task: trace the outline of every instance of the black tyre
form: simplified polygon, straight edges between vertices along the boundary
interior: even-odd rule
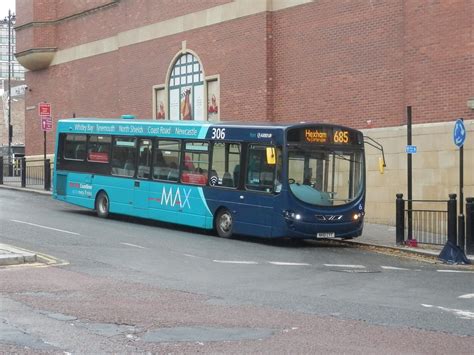
[[[95,206],[98,217],[103,218],[107,218],[109,215],[109,209],[110,205],[108,196],[105,192],[101,191],[97,196]]]
[[[231,238],[233,233],[233,221],[232,216],[229,210],[225,209],[221,209],[223,210],[220,210],[215,219],[215,228],[217,233],[219,237],[224,238]]]

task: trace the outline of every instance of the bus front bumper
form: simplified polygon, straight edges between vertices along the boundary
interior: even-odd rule
[[[360,236],[363,230],[363,220],[346,222],[332,223],[310,223],[302,221],[290,220],[286,219],[286,223],[287,229],[285,233],[287,237],[298,239],[316,239],[339,238],[347,239],[348,238],[354,238]]]

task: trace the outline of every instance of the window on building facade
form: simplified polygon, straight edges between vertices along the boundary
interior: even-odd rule
[[[168,105],[169,119],[174,120],[205,120],[204,87],[203,74],[201,65],[195,56],[189,53],[180,56],[175,63],[172,69],[168,85]]]
[[[207,80],[207,119],[210,121],[219,121],[219,110],[220,92],[219,81],[216,77]]]
[[[165,106],[166,108],[166,92],[164,84],[163,86],[155,87],[154,91],[155,93],[155,119],[162,120],[167,118],[166,111]]]
[[[24,73],[25,69],[18,63],[14,55],[16,51],[16,34],[12,25],[10,36],[8,34],[8,27],[7,23],[0,21],[0,78],[6,79],[9,75],[8,62],[11,64],[10,71],[11,78],[18,80],[24,80]],[[8,53],[10,53],[10,57],[9,59]],[[9,48],[9,42],[10,44],[10,51]],[[13,21],[13,26],[15,23]]]

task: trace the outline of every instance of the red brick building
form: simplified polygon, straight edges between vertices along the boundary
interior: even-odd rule
[[[49,0],[17,0],[17,59],[27,68],[26,79],[29,90],[26,97],[26,155],[42,154],[42,135],[37,110],[31,109],[44,100],[52,104],[53,120],[70,116],[117,117],[123,114],[133,114],[140,118],[184,118],[179,100],[190,90],[193,119],[292,121],[311,120],[344,124],[363,129],[391,128],[404,126],[406,106],[413,106],[414,124],[448,122],[462,116],[466,121],[474,119],[474,112],[467,104],[474,95],[474,49],[473,30],[474,2],[470,0],[429,1],[423,0],[102,0],[76,1]],[[53,152],[54,134],[48,134],[49,153]],[[397,169],[404,166],[396,162]]]

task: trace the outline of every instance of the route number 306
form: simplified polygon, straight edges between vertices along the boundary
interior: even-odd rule
[[[211,139],[225,139],[225,128],[212,128],[212,134]]]

